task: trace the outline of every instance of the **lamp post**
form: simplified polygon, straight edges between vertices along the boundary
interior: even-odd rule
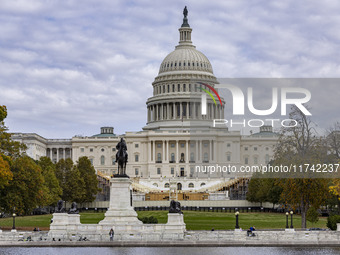
[[[286,212],[286,229],[288,229],[289,228],[288,219],[289,214],[290,213]]]
[[[236,213],[235,211],[236,220],[236,224],[235,229],[239,229],[239,221],[238,220],[239,214],[238,210]]]
[[[291,217],[291,224],[290,228],[293,229],[294,228],[293,225],[293,211],[290,211]]]
[[[16,215],[14,212],[12,216],[13,216],[13,225],[12,230],[13,230],[17,229],[15,227],[15,219]]]

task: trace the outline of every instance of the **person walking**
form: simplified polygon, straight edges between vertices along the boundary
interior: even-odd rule
[[[113,241],[114,235],[114,231],[111,227],[110,233],[109,231],[110,241]]]

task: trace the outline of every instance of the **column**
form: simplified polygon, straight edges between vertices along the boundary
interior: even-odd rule
[[[180,103],[180,119],[182,119],[183,110],[183,106],[181,101]]]
[[[66,150],[67,149],[63,148],[63,158],[65,161],[66,158],[66,154],[65,156],[66,152]]]
[[[52,161],[52,156],[53,156],[51,147],[49,150],[49,157]]]
[[[195,146],[195,152],[196,150],[195,159],[196,164],[198,161],[198,142],[196,139]]]
[[[192,119],[196,119],[196,104],[194,101],[192,111]]]
[[[200,150],[199,154],[200,162],[203,162],[202,158],[203,154],[202,147],[203,140],[201,140],[200,142],[199,140],[200,146]]]
[[[176,142],[176,153],[175,158],[176,162],[179,162],[180,157],[179,157],[178,153],[179,155],[178,141],[177,139]]]
[[[213,142],[214,141],[210,140],[210,146],[209,147],[210,151],[209,155],[210,153],[209,158],[209,162],[213,161],[212,160],[212,150]]]
[[[165,104],[167,105],[167,120],[171,119],[170,118],[170,103]]]
[[[59,160],[59,148],[57,148],[57,163]]]
[[[152,154],[151,148],[152,150],[151,145],[152,141],[149,141],[148,144],[148,163],[152,162],[151,161],[151,152]]]
[[[160,104],[160,118],[162,121],[164,117],[163,114],[164,114],[163,109],[163,104]]]
[[[214,162],[217,162],[217,140],[214,141],[213,152],[213,158]]]
[[[186,153],[185,160],[187,164],[189,161],[189,157],[188,156],[189,150],[188,145],[189,147],[189,142],[187,139],[186,144]]]
[[[187,102],[186,105],[186,119],[189,119],[189,102]]]
[[[153,147],[152,145],[153,150],[152,148],[153,153],[153,157],[152,161],[154,164],[156,160],[155,159],[155,146],[156,144],[154,140],[153,142]]]
[[[167,146],[166,155],[167,155],[166,158],[167,162],[171,161],[170,160],[169,145],[169,140],[166,141]]]
[[[162,163],[166,162],[165,161],[165,142],[163,139],[162,144]]]

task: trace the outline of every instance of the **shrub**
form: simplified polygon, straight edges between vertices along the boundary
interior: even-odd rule
[[[144,217],[138,218],[139,220],[143,222],[143,224],[156,224],[158,223],[158,219],[156,217],[152,216],[148,217]]]
[[[331,215],[333,216],[329,216],[327,222],[327,227],[331,229],[332,230],[337,230],[337,223],[340,223],[340,215]]]

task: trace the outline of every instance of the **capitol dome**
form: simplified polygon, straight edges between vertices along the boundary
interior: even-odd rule
[[[163,61],[160,66],[159,74],[166,72],[181,71],[186,71],[190,70],[195,71],[204,71],[213,74],[213,72],[211,64],[207,57],[202,53],[200,51],[196,50],[194,46],[190,47],[191,46],[184,46],[178,45],[174,51],[167,55]]]
[[[213,73],[212,65],[206,56],[195,48],[191,40],[192,28],[188,25],[187,10],[185,7],[183,14],[184,15],[183,22],[179,29],[179,42],[175,49],[165,57],[160,66],[159,72],[152,84],[153,88],[153,95],[147,101],[147,125],[142,129],[147,130],[169,130],[210,128],[213,124],[213,119],[221,119],[223,116],[225,102],[223,98],[218,103],[210,97],[206,99],[206,105],[201,104],[202,94],[211,92],[217,94],[218,92],[214,88],[218,82]]]

